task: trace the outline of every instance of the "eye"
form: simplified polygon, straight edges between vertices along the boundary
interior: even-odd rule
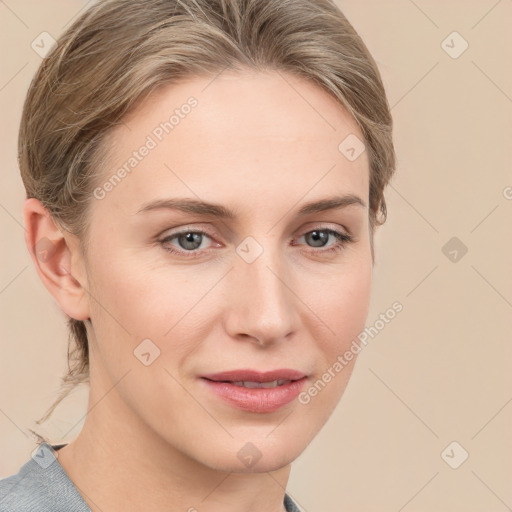
[[[211,238],[205,231],[199,230],[185,230],[168,236],[159,241],[160,243],[165,250],[171,253],[181,254],[187,256],[193,257],[201,254],[198,250],[202,249],[202,250],[206,249],[203,244],[205,237],[211,239]],[[179,246],[173,245],[168,245],[174,238]]]
[[[320,228],[310,231],[309,231],[300,237],[305,239],[307,242],[312,244],[311,247],[317,248],[326,246],[329,248],[319,251],[308,251],[315,253],[330,253],[342,250],[348,243],[353,242],[354,238],[353,236],[341,231],[334,230],[329,228]],[[326,245],[330,237],[334,237],[334,243],[329,246]]]
[[[204,247],[203,243],[205,238],[213,240],[205,231],[189,229],[174,233],[165,237],[159,241],[161,245],[167,252],[186,257],[197,257],[202,255],[204,251],[208,251],[209,247]],[[309,231],[300,237],[305,239],[312,249],[309,252],[317,254],[330,253],[341,251],[348,243],[353,242],[354,237],[344,232],[335,230],[328,228],[319,228],[314,230]],[[333,244],[327,245],[330,238],[334,240]],[[175,240],[178,245],[171,244]],[[328,247],[325,249],[321,248]]]

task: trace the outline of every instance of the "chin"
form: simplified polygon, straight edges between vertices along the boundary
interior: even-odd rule
[[[278,470],[292,463],[302,452],[308,443],[300,443],[297,433],[281,437],[277,436],[272,440],[268,435],[268,429],[261,436],[239,436],[235,439],[231,439],[226,446],[217,447],[217,454],[210,452],[206,461],[203,455],[204,464],[220,471],[239,473],[261,473]],[[240,440],[244,438],[248,441]]]
[[[290,453],[286,454],[262,455],[260,459],[252,463],[244,463],[236,458],[234,461],[232,454],[219,454],[219,457],[214,460],[203,460],[202,463],[207,466],[217,471],[229,473],[264,473],[276,471],[291,464],[296,457],[290,457]]]

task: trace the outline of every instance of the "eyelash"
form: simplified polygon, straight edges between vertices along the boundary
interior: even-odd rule
[[[315,229],[305,232],[301,237],[311,233],[314,231],[320,231],[332,235],[336,238],[337,242],[327,249],[314,250],[306,251],[311,253],[330,254],[336,253],[342,250],[350,243],[354,241],[354,237],[346,233],[328,228],[315,228]],[[165,246],[164,244],[182,235],[191,233],[198,234],[212,238],[209,234],[202,230],[184,230],[170,235],[159,241],[160,244],[164,250],[170,253],[179,255],[188,258],[192,258],[202,256],[201,251],[196,249],[188,251],[183,250],[179,250],[173,247]]]

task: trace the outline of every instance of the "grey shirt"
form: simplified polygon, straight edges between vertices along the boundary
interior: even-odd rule
[[[54,451],[66,445],[50,445],[42,442],[34,452],[32,456],[20,469],[18,473],[0,480],[0,512],[92,512],[89,507],[54,455]],[[286,492],[283,502],[287,512],[301,512],[295,503]]]

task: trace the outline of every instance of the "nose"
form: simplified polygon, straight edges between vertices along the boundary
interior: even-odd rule
[[[290,266],[286,264],[283,253],[278,248],[272,249],[266,246],[261,255],[250,263],[237,255],[235,259],[233,270],[227,276],[226,298],[224,315],[225,329],[229,335],[240,340],[249,340],[261,346],[267,346],[284,340],[297,330],[299,319],[299,313],[297,309],[300,302],[293,293],[293,285],[290,281],[291,277]]]

